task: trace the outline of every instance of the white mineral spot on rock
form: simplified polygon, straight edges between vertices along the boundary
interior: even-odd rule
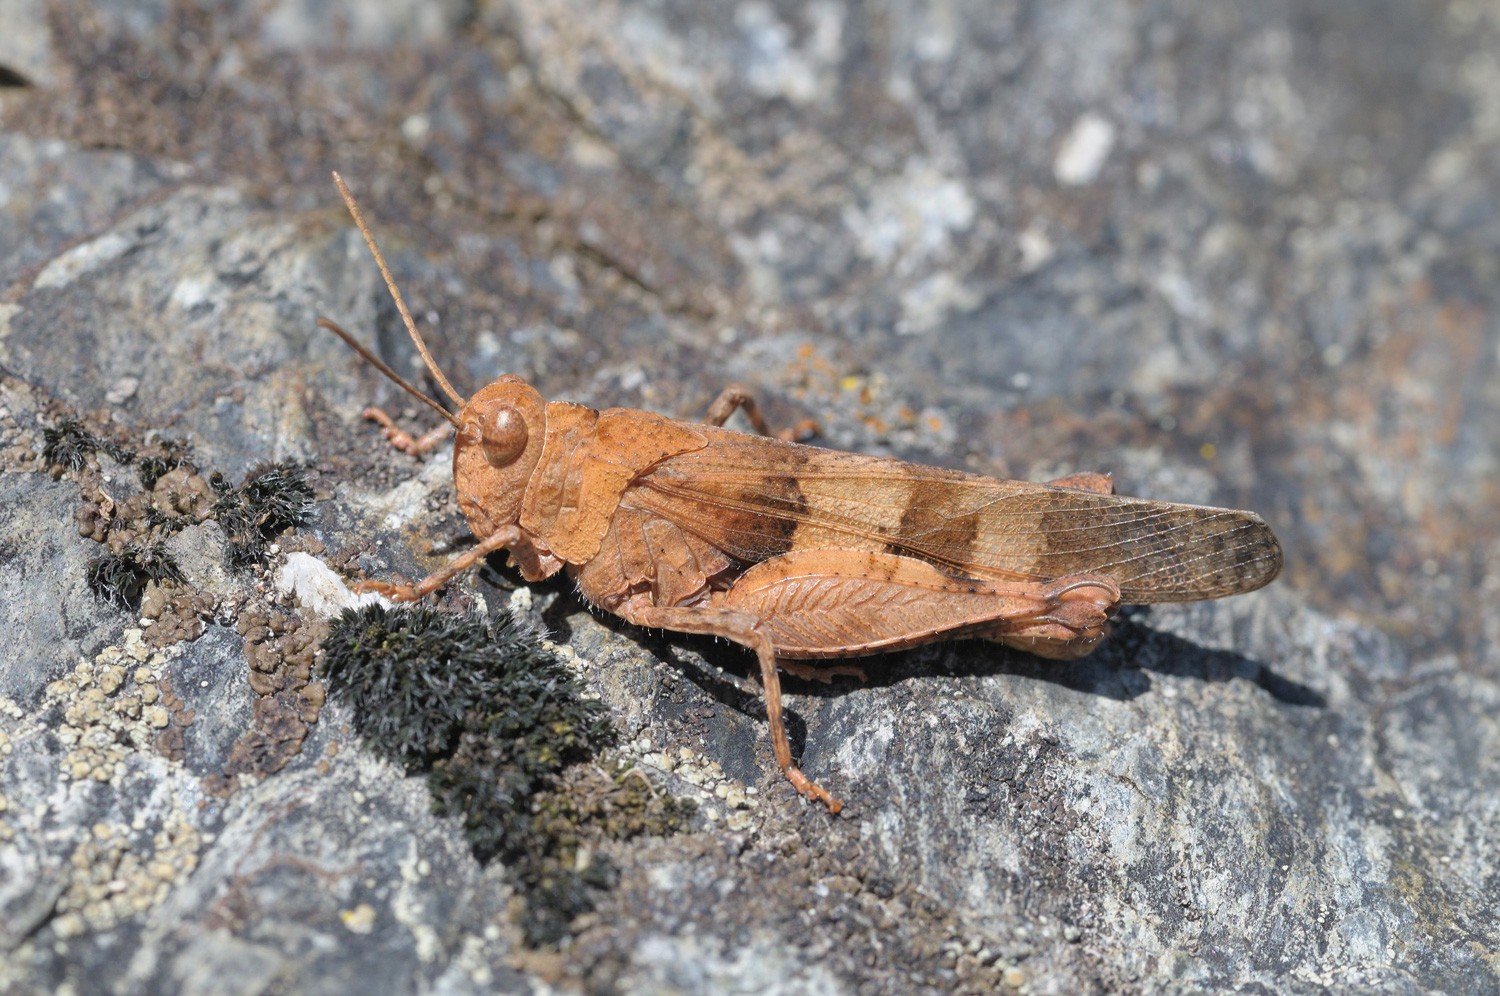
[[[277,592],[282,595],[294,594],[302,606],[320,617],[332,617],[345,609],[377,604],[391,607],[392,603],[376,593],[356,595],[335,572],[320,560],[304,552],[289,553],[276,576]]]
[[[950,272],[938,272],[901,292],[900,298],[902,309],[902,318],[897,328],[898,334],[911,335],[923,333],[938,327],[952,314],[970,310],[980,303],[980,296]]]
[[[1017,245],[1021,255],[1021,266],[1024,272],[1032,272],[1049,262],[1055,254],[1055,246],[1043,227],[1038,222],[1033,222],[1022,231],[1017,238]]]
[[[212,275],[195,274],[181,278],[173,287],[170,297],[170,302],[185,311],[190,311],[205,305],[212,306],[219,303],[223,289]]]
[[[509,597],[509,607],[512,615],[522,619],[532,611],[534,599],[531,589],[523,586],[514,590]]]
[[[83,275],[120,257],[131,247],[130,241],[120,234],[111,232],[79,245],[56,257],[43,269],[34,282],[33,287],[39,289],[64,287]]]
[[[404,137],[414,142],[422,140],[431,131],[431,119],[425,114],[417,113],[409,116],[401,122],[400,128]]]
[[[826,4],[812,4],[807,7],[806,13],[813,26],[808,45],[800,48],[796,45],[793,31],[770,4],[754,0],[736,7],[735,24],[746,36],[750,53],[747,81],[756,92],[767,97],[781,97],[794,104],[807,104],[817,99],[822,89],[820,78],[841,50],[842,16],[836,7]]]
[[[1096,180],[1114,145],[1116,134],[1114,125],[1096,113],[1087,112],[1077,119],[1057,152],[1053,166],[1055,179],[1063,186],[1080,186],[1090,184]]]
[[[845,223],[855,235],[863,255],[883,265],[899,259],[908,266],[941,255],[950,244],[952,234],[968,229],[976,214],[975,201],[962,181],[945,175],[929,162],[911,159],[901,175],[885,178],[870,191],[867,204],[862,208],[850,208],[845,213]]]
[[[105,394],[105,400],[111,405],[119,405],[133,397],[139,388],[140,382],[139,378],[134,376],[124,376],[115,381]]]

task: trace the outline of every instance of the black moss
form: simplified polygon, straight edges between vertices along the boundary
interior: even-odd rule
[[[599,841],[625,841],[644,836],[667,836],[686,830],[697,808],[691,801],[679,800],[657,790],[638,770],[619,764],[577,766],[566,771],[556,785],[532,800],[529,851],[513,865],[527,897],[520,923],[527,943],[533,946],[558,945],[568,936],[575,917],[594,908],[602,891],[612,888],[618,876],[615,866],[599,851]],[[591,858],[579,861],[583,849],[588,846]]]
[[[284,530],[302,524],[311,511],[316,499],[305,469],[291,464],[279,463],[254,469],[240,485],[232,487],[217,472],[209,480],[219,496],[210,513],[224,529],[229,539],[231,563],[242,566],[264,558],[267,544]]]
[[[413,773],[426,773],[435,812],[459,818],[472,851],[481,862],[499,858],[514,870],[527,897],[526,933],[531,943],[556,943],[573,917],[592,908],[599,890],[613,881],[613,870],[604,862],[585,874],[562,869],[556,859],[560,839],[533,804],[566,768],[590,759],[614,738],[604,705],[583,697],[580,682],[530,633],[506,619],[490,620],[445,614],[426,607],[390,610],[375,606],[347,611],[333,622],[324,644],[324,671],[329,695],[347,703],[368,746]]]
[[[428,772],[438,812],[460,816],[469,840],[480,860],[506,855],[516,826],[525,821],[531,797],[565,767],[591,757],[613,735],[605,706],[583,697],[581,685],[534,636],[504,618],[492,621],[441,613],[428,607],[394,610],[373,606],[344,612],[333,624],[324,645],[324,667],[329,692],[352,708],[358,728],[371,747],[412,772]]]
[[[76,472],[86,465],[87,457],[95,452],[105,448],[104,441],[84,427],[82,423],[72,418],[62,418],[56,426],[43,429],[43,458],[50,465],[57,465]]]
[[[119,608],[132,611],[139,608],[146,585],[151,581],[184,582],[183,574],[173,558],[158,546],[131,547],[120,553],[113,553],[94,559],[87,565],[85,574],[88,585],[98,598]]]

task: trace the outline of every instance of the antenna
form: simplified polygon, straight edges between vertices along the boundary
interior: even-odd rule
[[[360,356],[405,390],[434,409],[456,428],[458,427],[458,418],[438,402],[418,389],[400,376],[379,358],[333,321],[320,317],[315,324],[332,332],[340,338]]]
[[[334,170],[332,177],[378,266],[412,340],[430,371],[445,394],[461,408],[467,402],[452,386],[434,360],[417,328],[368,225],[350,190],[338,172]],[[444,411],[441,407],[412,388],[385,365],[345,336],[346,341],[366,358],[371,360],[389,376],[408,390]],[[454,417],[449,413],[449,421],[456,423]]]

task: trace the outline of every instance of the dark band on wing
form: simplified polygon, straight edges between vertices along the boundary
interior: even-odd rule
[[[1189,601],[1252,590],[1268,582],[1280,570],[1281,552],[1273,534],[1254,513],[1135,499],[986,478],[895,461],[758,440],[671,458],[636,482],[643,487],[626,499],[674,521],[744,563],[757,562],[795,549],[833,547],[918,557],[951,573],[995,580],[1049,580],[1077,573],[1104,573],[1117,581],[1125,602]]]
[[[897,533],[886,545],[888,552],[915,555],[941,566],[961,571],[969,559],[984,526],[983,513],[977,510],[953,516],[943,515],[939,510],[951,485],[947,482],[918,479],[913,479],[907,508],[902,513]],[[962,552],[960,557],[941,556],[939,550]]]

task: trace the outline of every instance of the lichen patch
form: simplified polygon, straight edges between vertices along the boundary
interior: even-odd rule
[[[63,745],[62,772],[67,778],[78,781],[113,782],[123,777],[130,754],[140,751],[156,751],[170,757],[174,731],[190,725],[194,716],[170,690],[169,662],[177,655],[174,649],[154,649],[145,642],[141,628],[126,629],[123,643],[104,648],[93,660],[81,660],[70,672],[46,686],[43,708],[59,708],[63,719],[56,729],[56,736]]]

